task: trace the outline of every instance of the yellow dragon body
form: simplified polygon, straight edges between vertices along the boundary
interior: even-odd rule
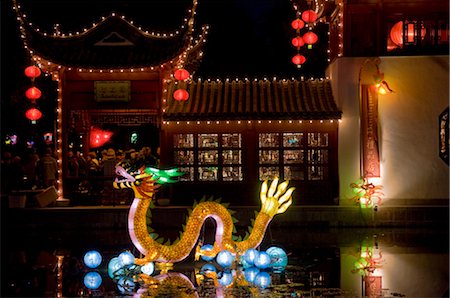
[[[116,172],[122,179],[117,178],[113,184],[115,188],[132,188],[135,197],[129,211],[128,220],[129,235],[134,245],[145,257],[134,262],[138,264],[144,264],[148,262],[166,263],[171,264],[182,261],[189,256],[198,241],[203,223],[208,218],[215,219],[216,225],[215,241],[211,250],[201,250],[201,242],[196,248],[195,256],[197,260],[202,255],[213,257],[223,250],[227,250],[234,254],[242,255],[247,249],[258,247],[263,239],[267,226],[275,215],[285,212],[292,203],[292,194],[294,187],[287,189],[288,181],[278,184],[278,178],[274,179],[269,188],[267,180],[263,182],[260,195],[262,207],[256,218],[252,231],[248,238],[242,241],[233,241],[233,220],[228,210],[221,203],[207,201],[199,203],[193,210],[187,221],[185,231],[179,240],[170,245],[163,245],[152,238],[147,228],[147,211],[151,206],[154,193],[159,186],[158,183],[175,182],[169,178],[180,174],[174,169],[165,171],[152,168],[142,168],[134,172],[129,172],[124,167],[116,166]]]

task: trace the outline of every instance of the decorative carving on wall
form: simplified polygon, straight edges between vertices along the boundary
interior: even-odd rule
[[[449,107],[448,107],[440,114],[439,119],[439,155],[442,160],[448,165],[449,163],[449,145],[450,141],[449,130]]]

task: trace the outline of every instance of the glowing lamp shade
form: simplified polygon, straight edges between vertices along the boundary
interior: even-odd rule
[[[220,252],[219,252],[216,258],[217,263],[221,266],[225,268],[230,267],[233,262],[234,258],[233,254],[230,251],[224,250]]]
[[[84,278],[84,284],[86,287],[87,288],[91,290],[94,290],[99,288],[102,282],[102,278],[100,274],[99,273],[95,271],[91,271],[86,274]]]
[[[259,252],[256,256],[254,262],[254,264],[257,268],[264,269],[269,267],[271,262],[271,259],[268,253],[266,252]]]
[[[317,19],[318,17],[316,12],[312,10],[307,10],[303,12],[301,16],[302,16],[302,20],[307,23],[314,23]]]
[[[301,19],[297,18],[296,20],[292,21],[291,26],[293,29],[298,30],[302,29],[303,28],[305,24],[304,23]]]
[[[255,267],[251,267],[246,269],[245,268],[244,275],[245,279],[250,283],[254,283],[255,278],[260,272],[261,271],[257,268]]]
[[[36,78],[36,77],[40,76],[41,72],[39,68],[35,66],[28,66],[25,70],[24,72],[26,76],[32,79]]]
[[[154,263],[152,262],[148,262],[148,263],[142,266],[141,268],[141,272],[145,274],[149,275],[153,274],[155,267]]]
[[[119,264],[121,264],[121,266],[127,266],[133,264],[135,259],[134,255],[129,251],[125,251],[120,254],[119,254],[118,258],[119,260]]]
[[[109,141],[112,136],[112,132],[106,131],[99,128],[92,127],[90,131],[90,147],[93,148],[100,147],[102,146]]]
[[[270,257],[271,261],[270,265],[273,269],[278,271],[283,270],[287,265],[288,261],[288,257],[286,253],[282,248],[278,247],[271,247],[266,250],[267,253]]]
[[[174,74],[174,77],[178,80],[184,81],[190,77],[190,73],[186,70],[182,68],[181,69],[177,69]]]
[[[112,278],[117,275],[117,273],[122,267],[122,266],[119,261],[119,258],[117,257],[115,257],[111,259],[108,264],[108,275]]]
[[[302,37],[298,36],[296,37],[294,37],[291,42],[294,47],[299,48],[305,44],[305,42],[304,42]]]
[[[117,286],[120,292],[123,293],[131,292],[133,291],[135,287],[135,283],[132,278],[127,277],[123,277],[119,279],[117,283]]]
[[[34,121],[38,120],[42,117],[42,113],[37,109],[36,108],[32,108],[28,110],[27,110],[25,114],[26,118],[32,121]]]
[[[218,281],[220,285],[224,286],[228,286],[232,284],[233,280],[233,276],[231,272],[223,272],[222,276]]]
[[[201,250],[204,250],[209,251],[213,249],[213,245],[209,244],[208,244],[201,246]],[[201,258],[205,261],[210,261],[214,259],[214,257],[213,257],[202,255]]]
[[[314,44],[318,41],[318,37],[314,32],[310,31],[309,31],[303,35],[303,39],[306,44],[310,45]]]
[[[90,268],[94,268],[98,267],[101,263],[102,262],[102,258],[101,254],[97,251],[96,250],[92,250],[85,253],[83,260],[85,265]]]
[[[185,101],[189,99],[189,93],[184,89],[179,89],[175,91],[173,95],[174,99],[178,101]]]
[[[258,273],[255,277],[254,282],[255,285],[263,289],[268,287],[271,283],[271,277],[269,273],[263,271],[263,272]]]
[[[390,33],[390,37],[393,43],[400,47],[403,47],[403,22],[401,21],[399,21],[391,28]]]
[[[295,55],[292,59],[292,62],[299,67],[304,63],[306,62],[306,58],[302,55],[300,54]]]
[[[33,100],[39,99],[41,97],[42,93],[38,88],[33,86],[26,90],[25,95],[28,99]]]
[[[259,253],[256,249],[249,249],[245,251],[244,256],[244,260],[249,264],[253,265],[256,257]]]

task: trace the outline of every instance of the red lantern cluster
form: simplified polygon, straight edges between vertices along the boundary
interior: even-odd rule
[[[42,92],[38,88],[33,85],[25,91],[25,96],[31,101],[32,107],[26,111],[25,115],[27,119],[31,120],[33,124],[34,123],[42,117],[42,113],[35,107],[36,101],[38,99],[42,96]],[[24,71],[24,73],[27,77],[31,79],[32,83],[33,84],[34,84],[34,80],[41,75],[41,71],[37,66],[31,65],[33,66],[28,66]]]
[[[297,49],[297,53],[291,60],[299,69],[307,60],[305,56],[301,54],[301,49],[306,43],[308,49],[311,49],[313,44],[318,41],[318,37],[312,30],[314,24],[318,18],[318,16],[316,12],[310,9],[306,10],[302,12],[299,11],[297,5],[294,5],[294,9],[297,11],[297,15],[296,19],[291,22],[291,27],[296,31],[296,35],[291,41],[292,45]],[[304,27],[308,27],[308,31],[302,37],[301,31]]]
[[[174,99],[178,101],[185,101],[189,99],[189,93],[185,89],[181,88],[174,91],[173,96]],[[174,73],[174,76],[176,80],[181,81],[185,81],[190,78],[190,73],[186,70],[182,68],[178,68]]]
[[[112,132],[103,130],[99,128],[92,127],[90,131],[90,147],[93,148],[101,147],[102,146],[110,140],[112,136]]]

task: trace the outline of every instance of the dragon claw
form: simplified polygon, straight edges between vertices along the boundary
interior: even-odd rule
[[[295,189],[294,187],[287,189],[288,185],[288,181],[285,181],[279,184],[278,185],[279,180],[276,176],[268,188],[268,180],[264,181],[261,190],[261,194],[260,196],[262,204],[262,208],[261,212],[265,213],[272,217],[277,214],[285,212],[292,203],[292,194]]]

